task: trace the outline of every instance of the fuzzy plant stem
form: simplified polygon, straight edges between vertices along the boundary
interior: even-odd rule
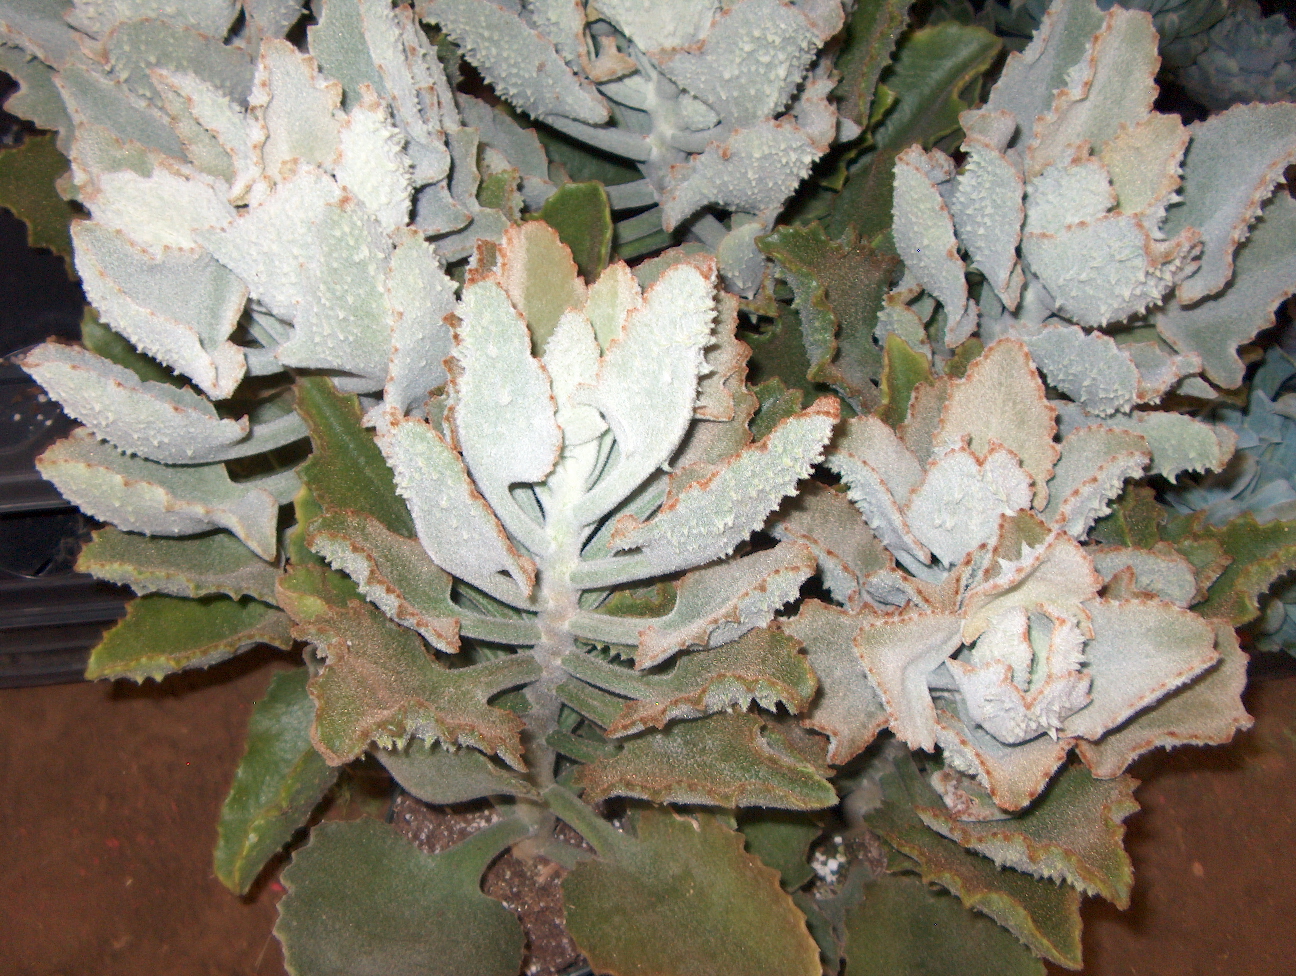
[[[546,483],[536,491],[544,512],[545,548],[538,576],[538,623],[542,637],[531,652],[543,670],[539,679],[527,687],[530,708],[525,718],[530,739],[532,779],[541,791],[554,784],[556,753],[546,740],[550,733],[557,730],[561,704],[556,688],[568,676],[561,663],[564,657],[578,651],[570,624],[579,611],[580,590],[572,581],[589,528],[575,514],[576,504],[585,493],[588,481],[600,459],[599,440],[566,448]]]

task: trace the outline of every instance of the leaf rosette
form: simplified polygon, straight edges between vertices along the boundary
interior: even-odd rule
[[[806,644],[816,668],[821,657],[843,670],[852,663],[830,645],[848,640],[867,683],[856,677],[853,696],[825,697],[802,721],[834,738],[833,762],[843,762],[865,747],[884,723],[912,749],[941,750],[946,764],[977,779],[1001,809],[1024,809],[1041,793],[1074,745],[1089,762],[1108,735],[1235,654],[1207,621],[1186,609],[1196,589],[1192,565],[1173,551],[1084,546],[1088,531],[1130,479],[1142,473],[1151,459],[1146,439],[1131,431],[1097,424],[1077,429],[1056,444],[1056,416],[1024,344],[1007,338],[990,346],[961,379],[945,377],[915,387],[906,419],[896,430],[873,416],[847,421],[826,458],[868,525],[857,530],[856,552],[865,551],[861,534],[882,543],[828,587],[849,612],[811,603],[783,627]],[[1198,734],[1186,725],[1092,761],[1098,776],[1117,776],[1140,752]],[[1235,684],[1218,689],[1243,721]],[[818,538],[816,551],[844,551],[841,539]]]

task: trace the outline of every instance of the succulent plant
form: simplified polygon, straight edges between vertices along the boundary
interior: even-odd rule
[[[744,974],[1043,973],[1041,959],[1078,969],[1080,893],[1128,904],[1131,873],[1120,824],[1136,807],[1126,767],[1138,754],[1182,742],[1220,743],[1244,726],[1245,660],[1232,627],[1257,616],[1272,579],[1296,564],[1296,521],[1170,516],[1138,479],[1219,468],[1260,420],[1241,421],[1217,405],[1204,421],[1163,407],[1171,389],[1209,403],[1244,377],[1238,353],[1295,287],[1296,204],[1280,193],[1256,217],[1296,150],[1291,106],[1240,108],[1189,129],[1151,111],[1157,38],[1149,16],[1061,0],[1024,53],[1012,55],[987,105],[971,109],[999,43],[983,29],[949,21],[911,33],[880,87],[909,6],[901,0],[853,9],[840,84],[827,54],[845,16],[838,0],[677,0],[662,13],[642,4],[428,0],[0,0],[4,64],[23,86],[11,105],[56,132],[73,165],[62,189],[90,214],[72,226],[75,264],[96,311],[81,345],[46,343],[23,364],[84,427],[46,452],[41,471],[104,522],[78,564],[140,595],[93,653],[89,673],[137,680],[208,666],[259,642],[298,649],[305,666],[276,677],[250,724],[215,849],[218,877],[242,893],[309,820],[342,771],[380,763],[407,794],[433,805],[478,804],[480,829],[446,851],[422,853],[390,825],[367,819],[311,827],[285,871],[278,932],[290,972],[517,976],[526,938],[515,914],[481,890],[486,867],[506,848],[560,878],[566,930],[595,972]],[[778,361],[770,335],[739,332],[741,303],[722,284],[749,292],[763,282],[757,239],[840,129],[830,89],[872,143],[824,185],[846,215],[761,239],[792,293],[767,286],[747,308],[801,328],[791,379],[827,383],[834,395],[802,408],[795,391],[745,384],[751,347]],[[517,109],[564,135],[636,163],[644,179],[608,188],[564,181],[509,113],[451,88],[447,36]],[[615,235],[687,223],[707,247],[682,246],[631,267],[610,259]],[[1257,378],[1257,397],[1286,382],[1276,358]],[[966,166],[939,149],[962,119]],[[613,231],[612,210],[650,208]]]
[[[1223,470],[1166,490],[1165,499],[1183,514],[1201,513],[1210,526],[1221,527],[1249,513],[1258,527],[1296,520],[1296,426],[1296,396],[1290,389],[1296,366],[1282,347],[1270,347],[1262,366],[1253,377],[1246,409],[1222,404],[1211,409],[1214,418],[1230,427],[1237,436],[1237,451]],[[1262,650],[1285,650],[1296,654],[1296,590],[1290,582],[1280,583],[1265,599],[1261,616],[1250,628],[1255,646]]]
[[[1231,0],[1118,0],[1098,0],[1099,9],[1106,11],[1117,5],[1127,9],[1145,11],[1152,15],[1160,41],[1160,51],[1167,64],[1172,67],[1189,64],[1207,44],[1206,33],[1229,12]],[[1001,32],[1011,39],[1020,39],[1019,48],[1034,35],[1051,5],[1045,0],[1009,0],[1005,3],[992,1],[989,5]]]
[[[990,346],[959,379],[945,377],[915,386],[904,422],[896,429],[875,416],[848,420],[826,460],[869,525],[855,549],[872,542],[869,563],[856,562],[845,613],[812,603],[784,627],[808,645],[812,662],[848,642],[863,665],[856,699],[831,717],[846,724],[847,747],[834,729],[834,762],[850,758],[884,724],[912,749],[941,749],[947,766],[976,778],[1001,810],[1028,807],[1075,746],[1096,776],[1115,777],[1141,752],[1174,741],[1223,741],[1244,718],[1237,700],[1245,670],[1230,627],[1218,628],[1186,609],[1198,589],[1192,564],[1178,554],[1113,546],[1096,549],[1084,545],[1090,528],[1129,479],[1140,474],[1152,459],[1145,437],[1125,429],[1091,424],[1055,443],[1056,416],[1023,343],[1007,337]],[[1167,729],[1153,703],[1214,667],[1199,694],[1221,696],[1201,727]],[[824,729],[823,704],[804,720]]]
[[[614,210],[651,208],[620,224],[617,236],[625,244],[664,228],[668,232],[687,222],[693,235],[715,251],[729,287],[749,295],[760,283],[764,260],[753,244],[756,236],[770,230],[783,205],[839,134],[838,112],[827,97],[835,85],[819,48],[844,25],[841,0],[786,3],[781,0],[675,0],[663,8],[613,0],[591,4],[537,0],[497,3],[492,0],[423,0],[419,14],[445,31],[500,95],[525,114],[594,149],[632,162],[644,178],[608,188]],[[731,215],[727,227],[718,222],[713,210]]]
[[[1296,33],[1281,12],[1264,17],[1259,4],[1253,0],[1238,0],[1234,8],[1207,33],[1205,46],[1192,62],[1179,70],[1178,79],[1191,96],[1212,110],[1223,110],[1237,103],[1291,101],[1296,99]]]
[[[923,346],[930,331],[938,358],[976,332],[986,341],[1011,334],[1025,342],[1050,385],[1073,401],[1060,407],[1067,429],[1096,421],[1143,432],[1153,449],[1152,472],[1174,478],[1180,471],[1217,469],[1232,452],[1231,434],[1181,415],[1137,410],[1184,382],[1213,396],[1195,373],[1229,388],[1243,381],[1243,365],[1235,349],[1273,322],[1274,308],[1296,288],[1296,204],[1282,191],[1260,210],[1296,153],[1296,105],[1241,106],[1187,128],[1174,116],[1153,113],[1156,37],[1147,14],[1114,8],[1104,16],[1091,0],[1057,3],[1027,50],[1010,57],[985,106],[962,116],[967,162],[960,173],[946,154],[910,148],[897,161],[894,234],[908,276],[888,297],[877,332],[892,332]],[[983,281],[970,289],[963,251]],[[933,299],[941,309],[929,325]]]

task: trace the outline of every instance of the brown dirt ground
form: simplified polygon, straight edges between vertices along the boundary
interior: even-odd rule
[[[13,976],[282,976],[282,959],[271,933],[279,889],[272,879],[247,901],[226,893],[209,866],[216,816],[241,751],[247,713],[284,659],[257,653],[198,674],[178,676],[144,687],[85,684],[0,691],[0,904],[4,949],[0,970]],[[1256,683],[1248,694],[1257,727],[1223,750],[1187,750],[1146,758],[1136,766],[1144,811],[1130,819],[1130,844],[1138,875],[1132,909],[1122,914],[1096,901],[1086,905],[1086,976],[1288,976],[1296,950],[1296,926],[1291,925],[1290,900],[1296,879],[1296,676]]]

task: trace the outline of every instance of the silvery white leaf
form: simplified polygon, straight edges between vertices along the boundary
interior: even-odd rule
[[[404,138],[390,121],[386,106],[370,93],[352,109],[339,129],[339,156],[333,171],[338,184],[355,195],[387,234],[392,234],[409,222],[413,186],[411,163],[404,150]]]
[[[921,481],[923,468],[887,424],[873,417],[857,417],[848,421],[841,436],[834,442],[825,462],[827,467],[839,475],[848,487],[847,496],[862,513],[867,523],[886,547],[895,554],[908,553],[924,564],[931,560],[931,552],[912,532],[901,510],[912,491]]]
[[[190,160],[202,171],[231,185],[229,201],[238,204],[256,176],[255,165],[245,113],[220,91],[192,74],[154,68],[150,75],[159,99]]]
[[[597,438],[608,427],[597,410],[576,400],[578,388],[583,385],[592,386],[596,379],[600,355],[599,345],[588,317],[583,311],[569,310],[560,319],[545,348],[543,363],[548,374],[557,406],[556,419],[562,430],[564,452]]]
[[[1093,551],[1092,556],[1096,570],[1109,582],[1118,573],[1128,567],[1134,573],[1134,585],[1140,590],[1154,594],[1179,607],[1186,608],[1194,601],[1197,588],[1195,568],[1178,551],[1167,545],[1159,546],[1151,550],[1116,546],[1104,546]]]
[[[616,550],[639,549],[639,554],[632,559],[650,569],[634,578],[662,575],[729,555],[735,546],[763,524],[768,516],[819,461],[840,413],[837,399],[824,396],[809,408],[781,421],[763,440],[746,448],[669,498],[655,516],[645,523],[628,514],[619,519],[612,540]]]
[[[962,622],[960,615],[933,612],[904,614],[866,619],[854,637],[854,648],[887,710],[891,731],[912,749],[933,749],[936,743],[936,713],[927,684],[929,674],[961,645],[960,629]]]
[[[938,149],[927,155],[916,145],[904,151],[896,160],[893,206],[893,229],[897,250],[909,273],[934,297],[943,305],[949,322],[956,323],[962,320],[967,304],[966,266],[959,256],[953,218],[931,174],[950,162]]]
[[[975,776],[990,792],[995,804],[1004,810],[1015,811],[1025,807],[1041,793],[1070,750],[1071,740],[1055,740],[1048,736],[1041,736],[1017,746],[1005,745],[975,724],[963,704],[959,716],[946,709],[938,711],[936,721],[936,737],[947,763],[970,776]]]
[[[454,283],[443,273],[432,246],[416,238],[402,242],[393,252],[384,287],[389,319],[392,324],[391,349],[383,404],[394,408],[402,417],[422,405],[432,390],[444,384],[448,377],[442,361],[451,353],[452,335],[444,317],[455,309]]]
[[[1233,452],[1237,436],[1225,426],[1207,424],[1186,415],[1163,411],[1135,411],[1128,414],[1117,414],[1101,419],[1104,425],[1133,431],[1146,438],[1152,453],[1152,463],[1147,472],[1162,475],[1172,480],[1185,471],[1206,472],[1222,468]],[[1078,406],[1060,403],[1060,415],[1064,421],[1064,429],[1069,430],[1093,422]]]
[[[798,125],[785,121],[777,122],[767,119],[752,126],[736,130],[723,145],[713,144],[671,172],[671,182],[662,198],[664,228],[670,230],[705,205],[713,203],[724,208],[752,214],[774,214],[800,184],[822,152]]]
[[[300,18],[303,12],[304,0],[242,0],[243,7],[262,37],[283,38]]]
[[[370,47],[390,47],[390,41],[384,42],[372,36],[372,26],[367,30],[361,14],[361,0],[319,0],[319,4],[311,3],[318,22],[307,28],[308,51],[317,60],[323,74],[341,83],[344,93],[344,107],[349,108],[361,97],[361,85],[368,84],[382,94],[385,90],[383,79],[374,62]],[[381,13],[387,13],[380,3],[374,6]]]
[[[1151,450],[1146,439],[1132,431],[1099,426],[1089,426],[1074,430],[1065,438],[1050,486],[1050,501],[1042,517],[1051,524],[1063,527],[1073,538],[1082,539],[1094,522],[1109,511],[1109,503],[1121,493],[1126,480],[1140,475],[1151,459]]]
[[[1296,161],[1296,103],[1240,105],[1191,126],[1192,139],[1183,162],[1183,204],[1168,211],[1164,231],[1173,236],[1189,226],[1200,231],[1203,244],[1200,267],[1177,288],[1178,301],[1188,306],[1223,289],[1233,275],[1234,250],[1247,237],[1248,229],[1288,165]]]
[[[145,19],[120,23],[102,40],[111,75],[140,97],[160,105],[157,91],[150,77],[150,69],[183,70],[198,77],[239,104],[246,104],[253,78],[253,65],[247,53],[240,48],[223,44],[220,36],[212,36],[167,20]]]
[[[1008,310],[1016,309],[1020,287],[1012,273],[1017,266],[1016,248],[1020,240],[1025,211],[1022,203],[1024,188],[1022,178],[1005,156],[983,141],[969,139],[964,143],[967,153],[967,162],[963,173],[958,176],[949,206],[959,239],[967,249],[971,261],[985,276]]]
[[[247,284],[253,296],[276,316],[295,325],[294,336],[277,352],[281,361],[288,366],[337,369],[366,378],[376,390],[386,377],[390,331],[382,285],[391,244],[357,202],[346,198],[337,184],[315,168],[303,167],[225,229],[203,235],[204,245]]]
[[[1198,233],[1190,227],[1171,240],[1157,240],[1139,218],[1114,212],[1054,233],[1026,233],[1022,249],[1027,264],[1048,290],[1061,310],[1074,320],[1086,326],[1098,327],[1125,319],[1158,303],[1184,275],[1198,252]]]
[[[247,370],[243,352],[228,340],[246,304],[247,288],[206,252],[163,249],[156,259],[134,247],[125,236],[90,220],[73,224],[72,234],[76,249],[76,265],[87,295],[105,321],[138,348],[178,372],[191,378],[209,396],[219,400],[230,396]]]
[[[461,458],[431,425],[418,419],[403,419],[388,415],[380,418],[377,442],[394,473],[398,492],[407,501],[421,544],[435,562],[445,570],[509,604],[524,603],[535,582],[535,564],[516,550],[488,505],[474,487]]]
[[[1104,24],[1105,16],[1091,0],[1065,0],[1052,5],[1031,42],[1024,51],[1010,53],[999,79],[991,91],[984,110],[991,113],[1005,111],[1018,121],[1019,128],[1014,147],[1022,151],[1033,140],[1036,118],[1047,115],[1052,107],[1056,90],[1064,87],[1072,68],[1085,56],[1091,38]]]
[[[1212,626],[1197,615],[1168,603],[1153,600],[1097,601],[1089,606],[1094,636],[1085,647],[1092,679],[1092,703],[1066,720],[1063,727],[1066,734],[1094,740],[1214,664],[1219,658]]]
[[[1029,508],[1031,504],[1030,478],[1013,452],[995,446],[981,462],[967,448],[957,448],[939,457],[928,467],[925,479],[910,497],[904,511],[905,520],[914,536],[947,566],[957,565],[969,551],[995,537],[1001,516]]]
[[[1055,235],[1077,224],[1086,223],[1108,212],[1117,202],[1117,195],[1105,166],[1100,159],[1089,157],[1076,164],[1057,163],[1044,170],[1027,186],[1025,232]]]
[[[416,185],[443,181],[449,173],[451,157],[445,145],[444,130],[455,111],[453,104],[441,104],[449,101],[449,86],[437,57],[408,7],[393,10],[387,0],[362,0],[359,6],[361,22],[375,69],[382,81],[374,83],[379,93],[386,95],[393,109],[396,123],[405,134]]]
[[[1068,158],[1082,143],[1098,147],[1116,135],[1122,126],[1132,127],[1145,118],[1150,111],[1158,89],[1153,79],[1158,69],[1157,35],[1148,16],[1117,6],[1107,13],[1103,27],[1095,34],[1081,62],[1067,74],[1066,88],[1057,94],[1046,117],[1034,121],[1032,140],[1027,153],[1027,177],[1032,177],[1054,163]]]
[[[451,381],[451,400],[456,438],[466,464],[480,490],[495,511],[514,532],[516,506],[509,492],[511,485],[540,483],[548,476],[558,458],[563,437],[555,419],[555,403],[545,371],[531,355],[531,338],[526,323],[499,285],[489,280],[466,286],[457,313],[461,324],[455,327],[453,355],[459,367]]]
[[[238,12],[238,0],[73,0],[73,10],[66,18],[72,26],[93,36],[101,36],[123,21],[152,17],[165,19],[215,37],[224,37]]]
[[[701,39],[710,28],[714,17],[720,12],[720,0],[671,0],[649,7],[634,0],[601,0],[596,8],[643,51],[685,47]]]
[[[1159,225],[1168,205],[1178,199],[1175,192],[1181,184],[1180,164],[1191,135],[1178,116],[1153,113],[1132,126],[1122,129],[1099,150],[1099,156],[1106,167],[1117,196],[1117,204],[1123,213],[1146,212],[1151,226]]]
[[[776,0],[741,0],[726,7],[716,18],[699,45],[654,52],[656,60],[668,77],[715,109],[726,123],[737,127],[751,126],[780,114],[801,81],[822,40],[799,9]]]
[[[1235,349],[1274,323],[1277,305],[1296,291],[1296,202],[1284,193],[1274,196],[1251,229],[1249,238],[1235,252],[1232,281],[1223,291],[1190,307],[1173,297],[1152,316],[1161,335],[1180,352],[1199,354],[1205,375],[1223,387],[1240,386],[1246,370]]]
[[[315,60],[299,52],[286,40],[268,39],[263,42],[249,106],[251,117],[261,125],[265,137],[261,145],[261,163],[264,172],[273,183],[288,180],[303,163],[328,168],[335,162],[339,151],[339,116],[334,112],[341,107],[342,89],[337,82],[325,80],[318,72]]]
[[[210,460],[218,450],[245,438],[250,428],[246,418],[239,421],[219,418],[212,404],[187,388],[182,390],[165,383],[142,381],[134,373],[82,348],[47,342],[28,353],[22,360],[23,367],[75,419],[87,425],[100,438],[108,441],[120,450],[155,461],[185,464]]]
[[[964,377],[950,382],[937,427],[929,440],[935,452],[966,442],[978,456],[985,457],[996,442],[1014,452],[1034,483],[1034,506],[1042,508],[1048,496],[1048,483],[1059,448],[1053,443],[1056,410],[1046,398],[1045,391],[1026,346],[1016,339],[1003,339],[992,344],[968,369]],[[907,424],[915,417],[912,404]],[[911,431],[905,429],[906,442]]]
[[[592,85],[576,76],[567,66],[549,39],[529,27],[514,13],[487,0],[430,0],[420,8],[421,16],[440,25],[478,68],[496,91],[518,107],[536,117],[554,114],[597,126],[608,119],[608,106]]]
[[[188,467],[172,467],[122,454],[112,447],[95,439],[89,430],[81,429],[53,445],[36,461],[42,476],[54,483],[65,497],[89,514],[125,530],[167,536],[191,535],[216,527],[228,528],[263,559],[274,560],[279,502],[266,491],[232,483],[222,464]]]
[[[768,550],[689,572],[678,585],[676,603],[670,613],[661,617],[618,617],[587,611],[578,612],[571,625],[573,635],[593,641],[636,646],[635,669],[651,668],[684,649],[716,647],[737,639],[754,628],[768,624],[777,610],[797,597],[802,583],[814,572],[814,559],[807,546],[788,541]]]
[[[51,67],[60,68],[77,52],[76,36],[64,19],[71,5],[68,0],[0,0],[0,42],[23,49]]]
[[[1097,416],[1130,410],[1139,399],[1139,372],[1127,353],[1108,336],[1100,332],[1088,332],[1076,326],[1047,324],[1036,334],[1020,331],[1016,334],[1027,346],[1038,367],[1048,378],[1050,384]]]
[[[57,73],[53,79],[75,124],[96,124],[111,130],[119,138],[133,140],[170,156],[181,157],[184,151],[162,115],[152,105],[132,94],[124,87],[79,64],[69,64]]]
[[[812,480],[783,510],[768,530],[776,539],[800,542],[810,547],[815,556],[824,585],[834,599],[852,611],[859,611],[868,601],[864,583],[869,574],[894,568],[894,560],[845,495]]]
[[[614,466],[580,503],[573,516],[582,524],[591,524],[614,507],[651,474],[670,460],[692,421],[699,377],[705,365],[703,350],[712,341],[714,310],[714,268],[708,267],[705,273],[687,263],[671,267],[648,291],[639,305],[629,311],[619,337],[613,340],[602,359],[594,386],[581,401],[599,409],[615,436],[620,455]]]
[[[235,212],[227,201],[228,186],[221,181],[199,172],[167,164],[155,168],[151,176],[143,177],[134,172],[120,171],[98,174],[92,189],[82,194],[82,199],[100,225],[123,233],[132,243],[154,257],[160,256],[165,247],[195,252],[200,246],[197,235],[206,230],[222,228],[234,220]]]

